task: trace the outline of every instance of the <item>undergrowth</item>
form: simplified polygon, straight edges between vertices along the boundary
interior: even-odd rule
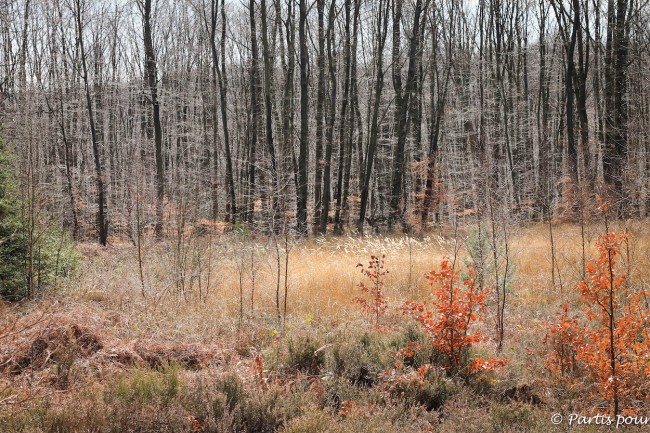
[[[320,278],[332,270],[322,264],[286,282],[290,291],[286,326],[277,323],[272,294],[265,299],[263,271],[258,274],[256,308],[240,323],[228,305],[226,277],[199,302],[161,296],[157,303],[120,291],[102,290],[100,283],[73,299],[54,296],[51,302],[3,309],[6,319],[0,327],[0,432],[116,432],[288,432],[458,432],[565,432],[566,426],[550,424],[552,413],[594,409],[605,400],[612,413],[617,399],[621,411],[632,407],[639,414],[648,406],[640,398],[648,395],[640,378],[648,373],[631,365],[631,351],[642,357],[646,322],[633,321],[648,315],[638,275],[623,279],[635,270],[624,236],[600,240],[594,261],[586,269],[584,282],[575,277],[575,290],[549,299],[547,305],[519,303],[534,299],[531,287],[520,288],[520,296],[511,298],[504,353],[496,352],[488,278],[478,283],[469,259],[455,261],[432,255],[416,284],[400,285],[406,267],[391,262],[391,254],[375,253],[361,277],[352,264],[346,271],[342,266],[336,292],[321,282],[303,292],[313,274]],[[617,388],[607,385],[606,372],[599,375],[596,368],[608,360],[606,350],[598,356],[585,348],[610,343],[597,336],[610,333],[599,304],[608,304],[611,297],[615,320],[616,369],[625,375],[614,379]],[[530,265],[520,261],[516,272],[530,272]],[[224,306],[214,302],[210,296],[222,297]],[[319,263],[327,263],[318,249]],[[546,368],[546,359],[556,370]],[[544,329],[549,329],[545,346]]]

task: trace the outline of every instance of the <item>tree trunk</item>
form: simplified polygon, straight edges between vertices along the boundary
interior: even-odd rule
[[[342,234],[342,224],[341,217],[345,193],[344,180],[346,173],[346,163],[348,150],[347,147],[348,138],[346,132],[348,125],[347,112],[349,100],[350,77],[351,55],[350,32],[350,0],[345,0],[345,25],[344,66],[343,71],[344,79],[339,131],[339,146],[336,193],[335,230],[336,234]],[[332,106],[331,130],[327,132],[333,134],[334,124],[334,120],[335,100],[333,95]],[[335,67],[333,61],[330,61],[330,74],[335,81]],[[330,28],[328,31],[331,35],[332,44],[334,44],[333,25],[334,21],[330,20]]]
[[[82,76],[85,89],[86,103],[88,114],[95,170],[97,191],[97,205],[98,207],[96,221],[98,229],[99,242],[103,246],[107,246],[108,228],[108,222],[106,214],[106,194],[101,157],[100,143],[98,139],[94,116],[92,100],[88,78],[88,72],[86,54],[84,43],[82,17],[84,5],[81,0],[75,0],[75,10],[78,40],[82,66]]]
[[[225,1],[222,1],[221,8],[221,15],[222,23],[220,47],[221,53],[221,71],[216,63],[216,68],[219,82],[221,109],[222,124],[224,139],[224,144],[226,160],[226,181],[228,189],[231,221],[235,222],[239,217],[236,197],[231,150],[230,136],[228,124],[227,109],[227,93],[228,83],[226,71],[226,59],[225,52],[226,48],[225,44],[226,40],[226,24]],[[218,63],[218,57],[214,60]],[[215,25],[216,23],[216,14],[215,16]]]
[[[309,150],[308,145],[309,98],[308,93],[309,82],[307,74],[308,62],[308,53],[306,27],[307,17],[307,7],[306,0],[300,0],[299,19],[300,91],[300,137],[298,167],[297,215],[298,232],[302,236],[307,235],[307,211],[308,189],[308,154]]]
[[[384,81],[383,56],[383,52],[386,40],[388,24],[388,14],[390,6],[389,1],[384,6],[381,2],[378,6],[377,21],[377,42],[375,55],[376,57],[376,74],[374,86],[373,105],[372,109],[369,140],[366,151],[363,183],[361,186],[361,198],[359,216],[357,224],[359,233],[363,235],[363,226],[365,219],[369,196],[369,188],[378,140],[379,118],[379,112]]]
[[[165,169],[164,164],[162,142],[162,128],[160,116],[160,107],[158,99],[157,80],[157,64],[153,45],[151,21],[151,14],[152,0],[145,0],[142,8],[143,20],[143,30],[145,57],[145,73],[150,92],[154,130],[155,155],[156,167],[156,222],[154,231],[157,238],[163,237],[164,225]]]
[[[422,0],[416,0],[412,30],[409,43],[408,56],[408,67],[405,88],[402,94],[402,81],[399,58],[400,25],[402,10],[401,0],[396,0],[393,24],[393,82],[395,90],[396,106],[396,128],[397,142],[393,157],[389,224],[389,228],[393,228],[396,223],[400,222],[404,223],[404,216],[400,205],[405,169],[405,152],[406,138],[409,128],[409,120],[408,113],[412,95],[416,89],[417,83],[418,59],[422,5]]]
[[[249,7],[250,31],[251,53],[250,86],[251,115],[248,129],[249,137],[248,160],[248,184],[247,203],[245,213],[245,219],[249,224],[253,224],[256,191],[257,151],[258,132],[260,115],[259,92],[260,85],[259,78],[259,57],[257,41],[257,37],[255,13],[255,0],[249,0]]]
[[[266,0],[261,0],[261,16],[264,69],[264,88],[265,122],[267,147],[271,161],[271,205],[270,228],[273,233],[277,232],[276,220],[279,215],[279,197],[281,186],[279,182],[277,161],[273,135],[271,91],[272,93],[272,74],[271,55],[269,50],[268,35]]]
[[[577,39],[577,25],[574,16],[569,37],[569,25],[567,22],[571,17],[564,8],[564,4],[560,0],[558,4],[552,3],[564,45],[566,58],[566,67],[564,80],[565,88],[565,105],[567,148],[567,168],[570,181],[570,185],[565,185],[564,198],[572,214],[576,209],[577,204],[576,195],[578,183],[578,165],[577,148],[575,142],[574,113],[574,104],[575,94],[574,90],[575,70],[575,63],[574,56]],[[573,11],[576,14],[580,13]]]
[[[629,38],[627,18],[628,0],[608,0],[607,40],[605,60],[605,149],[603,157],[604,179],[606,184],[611,192],[615,207],[619,216],[623,215],[625,211],[624,200],[623,163],[626,157],[627,151],[627,63]]]
[[[297,195],[298,187],[298,174],[297,165],[295,160],[294,141],[294,96],[295,92],[294,87],[295,57],[295,27],[293,1],[289,1],[287,5],[287,18],[285,22],[286,38],[287,47],[286,54],[286,62],[283,55],[283,67],[286,72],[285,76],[282,109],[282,124],[283,146],[282,152],[284,156],[282,161],[283,167],[283,172],[288,177],[290,172]],[[281,209],[286,212],[288,205],[284,204]],[[291,179],[285,178],[283,182],[289,183]]]
[[[330,96],[327,108],[325,139],[326,144],[325,157],[325,162],[323,174],[323,181],[322,212],[319,224],[320,233],[326,233],[330,209],[331,193],[331,170],[333,146],[333,139],[336,109],[337,87],[336,68],[335,57],[333,51],[335,44],[334,19],[335,9],[335,1],[332,1],[328,17],[327,42],[328,65],[330,89]],[[338,188],[337,190],[337,216],[338,214]],[[338,223],[335,216],[335,223]]]
[[[325,0],[316,0],[318,19],[318,46],[319,48],[317,60],[318,72],[317,95],[316,110],[316,136],[315,171],[314,194],[314,222],[316,225],[316,232],[320,232],[324,233],[326,230],[326,222],[323,230],[321,219],[321,215],[325,213],[325,222],[327,219],[327,214],[329,210],[329,203],[325,203],[326,195],[329,201],[329,191],[324,191],[322,183],[325,181],[323,172],[329,170],[326,166],[327,162],[323,160],[323,143],[324,133],[323,129],[324,123],[323,115],[325,103],[325,43],[324,12]]]

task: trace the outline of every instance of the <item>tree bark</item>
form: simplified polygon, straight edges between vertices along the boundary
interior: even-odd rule
[[[297,216],[298,233],[302,236],[307,236],[307,212],[308,190],[308,154],[309,150],[308,146],[309,96],[309,85],[307,72],[308,62],[307,33],[306,35],[307,9],[306,0],[300,0],[299,11],[299,35],[300,77],[300,134],[298,168]]]
[[[361,198],[359,216],[357,223],[357,227],[360,234],[363,234],[363,225],[365,220],[369,196],[369,189],[378,141],[379,112],[384,81],[383,56],[383,52],[386,40],[388,24],[388,14],[390,6],[389,1],[384,5],[381,1],[378,6],[377,21],[377,42],[375,54],[376,58],[376,73],[374,87],[373,103],[370,127],[370,136],[366,151],[363,183],[361,187]]]
[[[250,79],[250,106],[251,110],[250,121],[248,127],[249,138],[248,143],[248,170],[247,203],[245,211],[245,219],[249,224],[253,224],[256,192],[257,154],[257,149],[258,133],[260,114],[259,91],[260,86],[259,73],[259,57],[257,41],[257,36],[255,12],[255,0],[249,0],[249,7],[250,32],[251,54]]]
[[[320,215],[325,214],[325,220],[327,220],[327,214],[329,210],[329,203],[325,203],[325,195],[329,196],[329,191],[325,192],[323,188],[324,177],[323,172],[327,170],[326,166],[327,162],[323,160],[324,122],[325,91],[325,43],[324,12],[325,0],[316,0],[318,19],[318,55],[317,59],[318,75],[317,91],[316,114],[316,139],[314,197],[314,221],[316,225],[316,232],[326,232],[327,222],[324,230]]]
[[[279,197],[281,186],[279,182],[278,167],[273,135],[272,112],[272,102],[271,98],[272,86],[272,70],[271,57],[268,40],[268,30],[267,21],[266,0],[261,0],[261,23],[264,69],[264,94],[265,116],[265,124],[267,147],[271,162],[271,202],[270,229],[275,234],[279,227],[276,226],[276,220],[279,215]]]
[[[96,219],[99,241],[102,246],[107,246],[108,228],[108,220],[106,214],[106,193],[101,156],[100,144],[98,139],[94,116],[93,106],[88,77],[87,61],[83,35],[84,27],[82,21],[83,9],[84,5],[81,0],[75,0],[75,13],[77,29],[77,33],[82,67],[82,78],[84,83],[86,100],[86,104],[91,135],[91,139],[95,171],[97,192],[97,214]]]
[[[331,172],[334,130],[336,111],[337,85],[335,56],[333,50],[335,43],[334,23],[335,5],[335,1],[332,1],[329,12],[327,34],[327,51],[329,76],[330,94],[329,102],[327,108],[325,139],[326,144],[325,157],[325,162],[323,174],[323,183],[322,212],[319,224],[320,233],[326,233],[329,216],[331,196]],[[337,188],[337,202],[336,215],[339,215],[338,201],[339,197]],[[339,223],[335,215],[335,224]],[[339,171],[339,178],[341,174]]]
[[[409,43],[408,56],[408,66],[406,82],[402,93],[402,79],[399,61],[400,24],[402,12],[401,0],[396,0],[393,24],[393,80],[396,102],[396,128],[397,141],[393,156],[389,225],[389,229],[399,222],[404,223],[404,217],[400,203],[401,202],[405,168],[405,148],[410,119],[408,115],[411,98],[416,89],[417,82],[418,60],[422,6],[422,0],[416,0],[413,19],[412,32]]]
[[[603,164],[604,180],[612,195],[614,207],[620,217],[625,213],[624,199],[623,163],[627,154],[627,76],[629,35],[627,17],[628,0],[608,0],[608,8],[607,37],[605,59],[605,150],[603,156]]]
[[[346,174],[346,167],[347,155],[350,151],[347,146],[348,142],[347,132],[348,124],[347,112],[349,101],[351,55],[350,32],[350,0],[345,0],[345,25],[344,64],[343,72],[344,78],[339,131],[339,146],[336,193],[335,230],[336,234],[342,234],[342,222],[341,218],[344,200],[347,193],[344,186]],[[331,129],[327,132],[333,134],[334,124],[335,99],[332,99],[332,110]],[[335,80],[335,67],[333,61],[330,61],[330,76]],[[334,44],[333,27],[333,20],[332,20],[328,31],[331,35],[332,44]]]
[[[165,172],[162,139],[162,126],[160,116],[160,105],[158,100],[157,77],[157,63],[153,45],[151,19],[152,0],[145,0],[142,6],[144,46],[145,54],[145,73],[150,93],[150,100],[152,108],[152,117],[154,129],[155,160],[156,162],[156,221],[154,230],[156,237],[160,238],[164,236],[164,208],[165,186]]]

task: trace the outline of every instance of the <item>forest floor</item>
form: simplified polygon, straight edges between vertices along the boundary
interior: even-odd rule
[[[139,251],[132,243],[114,241],[108,248],[80,243],[81,264],[77,274],[62,281],[57,292],[19,305],[0,305],[0,431],[5,432],[376,432],[509,432],[612,431],[616,425],[599,425],[605,418],[591,418],[591,425],[581,425],[577,416],[611,415],[606,402],[579,394],[567,381],[552,375],[546,367],[548,326],[556,322],[565,302],[581,315],[581,296],[575,285],[582,280],[586,262],[595,255],[594,241],[605,230],[601,222],[584,227],[564,224],[506,227],[508,243],[500,231],[494,249],[488,228],[480,235],[475,227],[439,231],[420,237],[313,238],[303,244],[287,238],[251,239],[236,235],[190,235],[159,242],[145,241]],[[432,288],[425,274],[439,268],[443,257],[455,258],[459,270],[483,256],[486,286],[495,284],[494,251],[497,255],[500,284],[506,279],[505,332],[501,354],[496,351],[494,290],[475,325],[486,338],[470,348],[471,354],[506,358],[509,364],[477,377],[451,375],[435,365],[421,376],[417,368],[436,359],[429,341],[415,320],[402,312],[406,300],[430,300]],[[633,236],[627,242],[619,264],[628,274],[627,284],[647,290],[650,283],[650,225],[645,221],[611,223],[610,231],[628,230]],[[388,306],[378,328],[353,299],[361,295],[362,268],[372,256],[385,254],[384,292]],[[406,365],[396,366],[397,352],[416,340],[423,346]],[[650,416],[650,403],[636,402],[636,415]],[[478,248],[480,236],[485,237],[483,252]]]

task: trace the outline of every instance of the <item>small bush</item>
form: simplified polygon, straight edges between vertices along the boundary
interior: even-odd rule
[[[104,401],[108,408],[110,432],[117,433],[127,431],[168,432],[180,431],[187,422],[185,409],[180,406],[180,399],[183,393],[179,378],[180,367],[167,365],[158,370],[144,369],[137,369],[129,372],[108,385],[104,393]]]
[[[312,400],[313,396],[305,392],[297,392],[273,386],[269,388],[265,385],[252,389],[246,389],[245,384],[236,373],[229,373],[217,381],[211,403],[211,410],[205,411],[212,413],[212,419],[201,419],[206,421],[206,425],[216,426],[218,431],[228,431],[240,433],[256,433],[275,432],[285,424],[286,420],[299,416],[302,412],[301,408]]]
[[[120,379],[105,392],[105,400],[108,402],[115,401],[127,404],[136,404],[141,405],[155,403],[168,404],[178,395],[180,388],[178,374],[179,370],[178,367],[168,365],[159,370],[152,370],[138,369],[129,373]]]
[[[437,350],[435,346],[431,345],[425,332],[421,329],[415,326],[410,325],[401,333],[394,334],[391,339],[389,344],[391,349],[395,354],[396,361],[402,363],[405,367],[419,368],[426,364],[438,365],[444,363],[444,355]],[[418,350],[412,350],[409,356],[404,356],[404,349],[410,346]]]
[[[355,404],[350,401],[350,407],[356,408],[345,415],[336,414],[311,408],[303,415],[288,422],[286,427],[280,432],[285,433],[354,433],[362,432],[367,433],[385,433],[389,432],[412,433],[417,433],[436,430],[432,429],[437,423],[432,415],[417,409],[410,410],[401,405],[381,407],[377,405],[367,404]]]
[[[59,223],[25,211],[28,205],[37,206],[35,202],[30,204],[18,194],[18,183],[15,176],[11,154],[0,139],[0,300],[17,301],[27,297],[32,297],[39,291],[54,287],[56,282],[73,271],[78,261],[78,256],[68,235],[59,228]]]
[[[333,350],[333,362],[332,369],[335,374],[348,380],[352,383],[358,386],[371,386],[378,382],[380,372],[393,365],[393,360],[391,352],[385,338],[376,334],[365,333],[360,336],[347,337],[348,341],[335,346]]]
[[[331,380],[325,381],[325,393],[323,401],[323,407],[329,407],[334,412],[338,412],[341,408],[344,401],[353,401],[359,398],[360,390],[349,381],[342,378],[335,378]]]
[[[240,378],[235,373],[229,373],[218,381],[216,387],[218,392],[220,392],[225,398],[224,402],[228,411],[231,412],[236,408],[245,397],[244,384]]]
[[[358,303],[361,307],[362,311],[370,315],[372,321],[374,321],[374,330],[381,330],[380,319],[384,315],[388,305],[386,296],[384,294],[384,281],[385,277],[389,272],[385,267],[385,254],[380,256],[376,255],[372,255],[367,267],[360,263],[356,266],[362,268],[361,272],[369,282],[369,284],[362,281],[358,286],[361,291],[361,296],[354,298],[354,302]]]
[[[484,311],[486,295],[489,290],[478,285],[473,270],[469,268],[467,277],[460,283],[460,272],[455,269],[455,263],[446,258],[442,262],[439,271],[434,270],[426,277],[434,288],[433,295],[434,301],[430,308],[427,304],[407,301],[404,311],[415,319],[429,339],[429,344],[444,356],[443,368],[451,375],[458,374],[468,378],[494,369],[507,363],[505,359],[470,357],[470,350],[474,344],[484,340],[483,336],[473,325],[477,322],[483,320],[480,314]]]
[[[75,433],[80,432],[97,433],[107,431],[107,427],[111,424],[105,404],[101,400],[101,393],[97,391],[97,387],[91,387],[71,396],[61,395],[56,400],[44,399],[32,402],[29,406],[12,411],[11,406],[5,407],[0,412],[0,431],[4,433],[43,432],[52,433]]]
[[[289,371],[306,373],[311,374],[318,374],[325,361],[325,355],[324,351],[317,351],[323,346],[308,335],[305,337],[293,337],[288,340],[287,355],[284,367]]]
[[[446,400],[457,393],[458,389],[454,382],[448,378],[439,370],[428,366],[418,368],[414,378],[403,377],[405,378],[396,381],[390,388],[392,395],[403,401],[407,407],[418,405],[423,407],[428,411],[437,410],[441,409]]]
[[[284,420],[282,412],[281,401],[282,397],[278,391],[270,391],[262,393],[254,393],[249,395],[236,406],[232,414],[233,420],[233,431],[244,433],[272,433],[282,426]]]
[[[333,428],[336,423],[336,417],[332,415],[329,415],[322,411],[313,408],[303,416],[293,420],[280,432],[285,433],[323,433],[332,432]]]
[[[647,357],[650,352],[650,340],[647,336],[650,329],[650,311],[647,306],[649,293],[643,290],[635,291],[626,282],[627,274],[621,270],[620,259],[623,247],[630,237],[627,232],[621,233],[605,233],[597,239],[598,256],[589,261],[586,268],[587,278],[575,287],[582,295],[586,317],[582,320],[572,317],[566,303],[557,323],[549,325],[546,341],[550,348],[546,365],[549,371],[563,382],[575,388],[586,383],[593,385],[586,389],[583,399],[590,399],[594,402],[607,401],[611,415],[617,416],[625,410],[632,411],[638,410],[639,402],[647,401],[650,396],[650,386],[647,379],[650,375],[650,364]]]
[[[507,405],[495,404],[490,409],[490,415],[493,425],[493,431],[498,432],[512,431],[513,432],[523,432],[538,431],[534,428],[536,423],[536,417],[531,407],[524,405]]]

